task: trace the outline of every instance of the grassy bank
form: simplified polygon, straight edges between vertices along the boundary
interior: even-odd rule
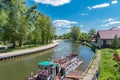
[[[114,50],[106,48],[107,49],[101,49],[101,57],[100,70],[100,80],[120,80],[120,72],[118,70],[120,66],[120,64],[116,61],[115,61],[113,56],[114,54]],[[117,51],[119,54],[120,56],[120,49],[117,50]]]
[[[0,53],[12,52],[18,50],[22,50],[31,48],[43,46],[48,44],[36,44],[30,43],[32,44],[27,44],[23,45],[20,47],[13,48],[11,47],[7,49],[2,48],[4,49],[0,49]]]

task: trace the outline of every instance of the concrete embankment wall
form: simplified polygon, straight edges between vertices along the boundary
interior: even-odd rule
[[[88,68],[84,73],[83,76],[84,76],[83,79],[79,79],[82,80],[96,80],[97,79],[99,75],[99,71],[100,59],[100,51],[97,51],[99,52],[95,54],[96,55],[94,60],[93,58],[93,60],[90,64]]]
[[[58,41],[52,41],[54,42],[48,45],[39,47],[31,48],[23,50],[20,50],[12,52],[4,53],[0,53],[0,61],[9,59],[14,58],[21,56],[27,55],[35,52],[38,52],[50,49],[58,45]]]

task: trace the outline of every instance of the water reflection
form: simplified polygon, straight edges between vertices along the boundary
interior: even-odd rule
[[[72,43],[71,46],[71,51],[74,53],[80,53],[80,49],[78,48],[80,48],[80,44],[78,43]]]

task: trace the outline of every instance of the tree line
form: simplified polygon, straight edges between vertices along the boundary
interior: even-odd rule
[[[69,39],[73,41],[77,41],[90,43],[92,39],[92,38],[96,36],[96,30],[94,29],[90,29],[88,33],[82,32],[80,31],[80,27],[76,26],[72,26],[71,29],[72,30],[68,33],[64,34],[58,37],[61,39]],[[112,41],[111,46],[109,46],[113,48],[116,49],[120,48],[120,39],[118,35],[115,35],[113,40]]]
[[[89,42],[87,43],[91,42],[92,35],[93,36],[97,35],[96,34],[96,30],[94,29],[90,29],[88,33],[82,32],[81,33],[80,27],[76,26],[72,26],[71,29],[72,30],[68,33],[64,34],[60,36],[59,37],[59,38],[66,39],[70,39],[74,41],[87,42]]]
[[[5,43],[9,43],[11,44],[13,48],[20,47],[24,44],[28,42],[31,42],[39,44],[47,44],[51,42],[54,36],[55,30],[52,24],[52,22],[49,16],[47,16],[37,10],[36,9],[37,5],[34,5],[28,8],[26,6],[26,2],[23,1],[25,0],[0,0],[0,41],[1,41]]]

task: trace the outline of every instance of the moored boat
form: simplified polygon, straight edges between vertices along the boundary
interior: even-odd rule
[[[31,76],[27,79],[30,80],[61,80],[66,77],[66,75],[77,68],[83,61],[78,58],[78,54],[74,54],[72,53],[68,56],[63,57],[63,56],[59,58],[57,58],[51,61],[43,61],[38,63],[38,68],[39,66],[38,73],[34,76],[32,72]]]

